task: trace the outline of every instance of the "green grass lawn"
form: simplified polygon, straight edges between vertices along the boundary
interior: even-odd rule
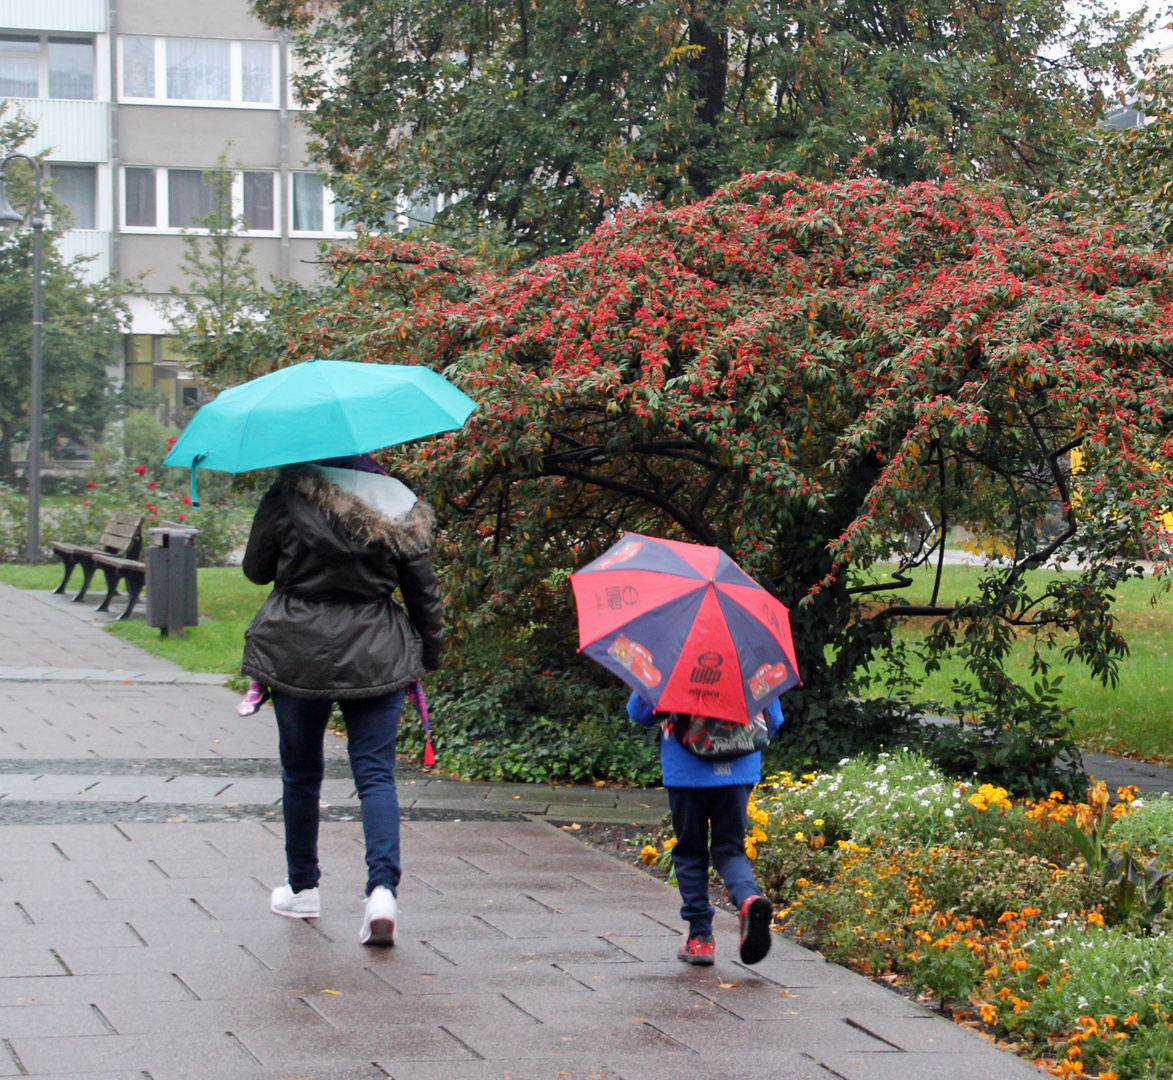
[[[1090,677],[1082,665],[1066,665],[1056,650],[1053,674],[1063,674],[1063,705],[1072,709],[1076,740],[1081,747],[1168,763],[1173,762],[1173,607],[1173,597],[1159,594],[1156,604],[1150,603],[1158,587],[1153,579],[1130,580],[1117,589],[1116,612],[1121,630],[1130,648],[1130,656],[1121,664],[1119,684],[1108,689]],[[954,566],[944,568],[941,603],[966,595],[976,584],[981,568]],[[921,696],[949,702],[952,679],[964,673],[960,663],[943,665],[943,669],[924,680]],[[915,575],[915,585],[903,593],[910,603],[927,603],[931,594],[933,574],[928,570]],[[1018,680],[1028,679],[1029,650],[1025,642],[1011,655],[1010,672]],[[906,639],[916,639],[921,632],[914,623],[900,631]]]
[[[269,590],[269,586],[255,586],[244,577],[239,567],[198,569],[200,625],[186,629],[184,639],[163,637],[160,630],[148,627],[141,621],[108,624],[109,632],[151,653],[168,659],[191,671],[237,673],[239,669],[245,630]],[[24,589],[53,589],[61,580],[61,570],[53,565],[31,566],[4,564],[0,566],[0,581]]]

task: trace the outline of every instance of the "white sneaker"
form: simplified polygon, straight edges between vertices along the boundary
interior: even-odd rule
[[[371,945],[394,946],[396,939],[397,902],[395,897],[387,887],[377,886],[366,899],[364,921],[360,939],[361,943]]]
[[[272,890],[271,897],[271,911],[288,918],[303,919],[319,918],[321,912],[319,888],[304,889],[295,894],[287,882],[281,886]]]

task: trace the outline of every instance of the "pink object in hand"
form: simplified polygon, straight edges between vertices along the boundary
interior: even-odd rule
[[[244,697],[237,707],[237,714],[243,717],[254,715],[270,696],[270,689],[252,680]]]

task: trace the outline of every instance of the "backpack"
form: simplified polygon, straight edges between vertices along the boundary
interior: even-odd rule
[[[753,717],[749,725],[695,714],[670,713],[665,723],[680,745],[691,754],[706,761],[718,762],[732,760],[764,749],[769,743],[769,728],[764,714],[760,713]]]

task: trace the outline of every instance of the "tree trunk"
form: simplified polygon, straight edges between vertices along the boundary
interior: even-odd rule
[[[688,64],[693,80],[692,94],[698,129],[693,140],[693,155],[688,170],[689,181],[697,197],[701,199],[712,194],[718,186],[722,170],[712,158],[719,141],[717,124],[725,108],[728,79],[728,33],[724,21],[724,0],[717,0],[708,18],[693,17],[689,23],[689,46],[700,46],[700,51],[690,56]]]

